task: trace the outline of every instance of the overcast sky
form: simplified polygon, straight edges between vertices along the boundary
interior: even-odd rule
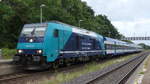
[[[126,36],[150,36],[150,0],[83,0],[81,1],[86,1],[88,5],[92,7],[96,14],[106,14],[104,15],[108,16],[109,20],[111,20],[112,24],[117,28],[120,33]],[[146,41],[146,42],[150,44],[150,42]]]

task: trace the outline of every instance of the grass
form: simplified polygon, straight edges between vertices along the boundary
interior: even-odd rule
[[[146,68],[148,66],[148,63],[150,59],[150,57],[148,58],[148,60],[144,63],[144,68]],[[149,55],[150,56],[150,55]]]
[[[143,70],[142,72],[138,73],[140,74],[144,74]]]
[[[119,63],[120,62],[128,59],[134,56],[137,56],[137,54],[133,54],[131,55],[118,57],[118,58],[108,60],[108,61],[101,63],[91,62],[93,63],[84,64],[86,65],[81,68],[83,69],[77,70],[74,72],[68,73],[70,72],[67,73],[59,72],[55,75],[56,76],[49,79],[46,78],[39,82],[37,83],[42,84],[59,84],[69,80],[73,79],[77,77],[81,77],[79,76],[92,72],[96,72],[94,71],[100,70],[106,67],[115,63]]]
[[[15,49],[2,48],[2,58],[5,59],[13,59],[11,58],[15,55],[16,51]]]

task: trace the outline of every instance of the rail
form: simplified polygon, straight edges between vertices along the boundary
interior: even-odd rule
[[[145,52],[143,53],[138,56],[136,56],[130,59],[120,63],[116,64],[114,64],[108,67],[103,69],[103,70],[98,71],[87,74],[72,80],[64,83],[62,84],[124,84],[129,77],[134,71],[138,66],[138,65],[142,63],[144,59],[148,56],[149,52]]]

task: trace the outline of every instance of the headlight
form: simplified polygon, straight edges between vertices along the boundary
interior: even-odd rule
[[[22,50],[18,50],[18,53],[22,53],[24,51]]]
[[[33,39],[30,39],[29,42],[33,42]]]
[[[42,52],[42,50],[38,50],[37,53],[41,54]]]

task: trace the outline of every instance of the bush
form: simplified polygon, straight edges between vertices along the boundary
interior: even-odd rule
[[[4,48],[2,50],[2,58],[5,59],[12,59],[16,52],[16,49],[12,49]]]

